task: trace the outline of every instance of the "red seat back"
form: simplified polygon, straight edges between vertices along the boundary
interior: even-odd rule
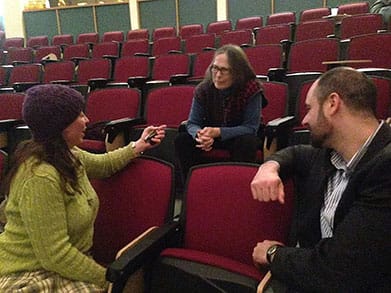
[[[168,128],[173,128],[177,129],[181,123],[188,118],[194,93],[195,86],[191,85],[180,85],[176,86],[168,86],[154,89],[148,93],[148,96],[146,102],[146,115],[145,113],[146,120],[149,125],[157,125],[166,124]]]
[[[59,81],[70,82],[74,81],[75,69],[75,63],[71,61],[60,61],[58,62],[49,62],[44,65],[43,82],[46,83],[50,83],[54,81]]]
[[[199,80],[204,78],[206,71],[211,63],[213,59],[215,51],[205,51],[197,54],[195,54],[193,61],[193,66],[192,79],[196,79]]]
[[[144,39],[149,39],[149,33],[148,29],[137,29],[133,30],[129,30],[127,33],[126,40]]]
[[[121,57],[128,56],[134,56],[134,54],[138,53],[142,53],[149,54],[149,43],[148,39],[130,39],[122,44],[121,55]]]
[[[77,82],[80,84],[87,84],[89,79],[99,78],[110,79],[111,75],[111,61],[108,59],[103,58],[99,59],[95,59],[83,60],[79,62],[77,72]]]
[[[296,22],[296,16],[295,12],[288,11],[290,12],[286,12],[274,13],[267,16],[266,25],[289,24],[291,24]]]
[[[195,35],[202,34],[204,33],[203,26],[202,24],[190,24],[186,25],[180,26],[179,35],[182,40],[185,40],[189,38],[190,36]]]
[[[156,42],[155,41],[161,38],[174,37],[176,36],[176,31],[175,27],[167,26],[169,27],[159,27],[154,29],[152,33],[152,41]]]
[[[135,159],[125,168],[108,179],[92,180],[92,184],[98,195],[100,202],[100,206],[95,224],[93,252],[94,257],[99,263],[108,264],[114,260],[117,251],[150,227],[163,225],[166,221],[172,218],[173,208],[173,184],[174,170],[173,166],[166,162],[155,159],[143,157]]]
[[[54,54],[56,56],[57,60],[60,60],[61,58],[61,49],[59,45],[54,45],[50,46],[43,46],[39,48],[35,51],[34,60],[36,62],[41,62],[43,58],[50,54]]]
[[[295,32],[295,40],[296,42],[305,40],[321,38],[325,38],[329,35],[334,34],[335,26],[334,21],[326,19],[319,20],[315,20],[303,22],[299,23],[296,27]]]
[[[24,65],[20,65],[13,67],[11,71],[9,80],[9,84],[12,85],[15,83],[30,82],[41,83],[42,67],[40,64],[26,64]]]
[[[316,39],[303,41],[292,44],[289,55],[288,60],[288,70],[290,73],[297,72],[325,72],[327,69],[327,65],[321,63],[327,61],[334,61],[339,60],[339,41],[336,39],[326,38],[321,39]]]
[[[242,30],[236,30],[223,33],[220,37],[220,46],[226,45],[229,44],[234,44],[239,46],[244,45],[252,45],[253,43],[253,35],[251,30],[249,29],[244,29]]]
[[[86,106],[86,113],[91,123],[94,123],[104,121],[109,121],[128,117],[129,118],[139,117],[140,101],[140,93],[138,90],[130,88],[107,88],[103,89],[98,89],[89,93]]]
[[[369,11],[369,3],[366,1],[364,2],[351,3],[343,4],[339,5],[338,8],[337,13],[342,15],[343,14],[351,15],[358,14],[368,13]]]
[[[265,125],[270,121],[277,118],[283,117],[286,115],[288,103],[288,86],[286,83],[276,82],[263,82],[264,94],[268,102],[267,106],[261,110],[262,120]]]
[[[110,42],[114,41],[116,42],[120,42],[124,41],[124,35],[123,31],[111,31],[103,33],[102,40],[102,42]]]
[[[99,34],[97,33],[82,33],[77,36],[77,38],[76,43],[79,44],[85,44],[85,43],[89,44],[94,44],[99,42]]]
[[[27,41],[26,47],[35,48],[37,48],[43,46],[48,46],[49,44],[49,40],[47,35],[42,35],[44,36],[39,36],[29,37]]]
[[[52,37],[52,41],[51,44],[56,46],[69,45],[74,44],[73,35],[71,34],[63,34],[59,35],[55,35]]]
[[[206,33],[212,33],[218,35],[218,36],[225,32],[233,30],[232,29],[232,24],[230,20],[220,20],[222,21],[217,21],[209,23],[206,30]]]
[[[215,48],[216,44],[215,43],[215,34],[200,34],[198,35],[194,35],[189,37],[185,42],[185,52],[188,53],[198,53],[202,52],[205,48]]]
[[[228,258],[244,264],[253,265],[252,254],[253,249],[257,243],[266,239],[274,239],[286,243],[291,220],[293,200],[293,192],[286,190],[286,203],[282,205],[276,202],[262,203],[254,200],[251,194],[250,184],[258,169],[258,165],[227,163],[220,163],[216,164],[206,165],[191,168],[185,192],[183,216],[184,222],[184,248],[200,251]]]
[[[369,60],[373,61],[370,63],[360,63],[354,64],[355,68],[371,67],[384,68],[391,68],[391,33],[384,33],[380,34],[371,34],[353,37],[350,40],[347,51],[347,59],[351,60],[360,59]]]
[[[171,51],[181,51],[181,41],[179,37],[168,37],[166,38],[160,38],[153,43],[152,48],[152,55],[154,56],[158,56],[162,55],[167,54]]]
[[[189,56],[186,54],[169,54],[157,56],[154,62],[152,73],[152,80],[169,80],[172,75],[179,74],[189,74],[190,64]]]
[[[331,14],[331,9],[328,7],[319,7],[321,8],[316,8],[308,9],[301,11],[300,16],[300,22],[311,21],[315,20],[319,20],[323,17],[327,16]]]
[[[0,96],[0,120],[14,119],[18,120],[22,120],[22,108],[24,100],[25,95],[21,93],[1,93]]]
[[[366,13],[368,14],[352,15],[354,16],[345,17],[341,20],[340,29],[340,38],[345,39],[350,38],[354,36],[366,34],[375,33],[379,30],[384,29],[385,27],[382,15],[380,14],[372,14]]]
[[[292,29],[290,24],[280,24],[276,25],[271,25],[265,26],[260,28],[255,31],[255,43],[256,45],[267,44],[279,44],[283,40],[291,40],[291,31]]]
[[[127,82],[129,77],[136,77],[138,76],[145,77],[149,76],[149,57],[144,57],[124,56],[126,57],[119,58],[116,62],[114,72],[114,82]]]
[[[106,42],[102,42],[94,45],[92,51],[92,58],[102,58],[106,56],[110,56],[117,57],[119,56],[119,49],[120,47],[118,42],[113,42],[110,41]]]
[[[254,16],[252,17],[246,17],[237,19],[235,27],[235,30],[248,29],[254,30],[253,29],[255,28],[264,26],[263,25],[263,20],[262,16]]]
[[[257,75],[267,75],[269,68],[277,68],[281,67],[282,57],[282,48],[280,44],[270,44],[268,45],[259,45],[255,47],[246,48],[245,51],[250,63],[254,70]],[[259,57],[262,56],[262,58]]]

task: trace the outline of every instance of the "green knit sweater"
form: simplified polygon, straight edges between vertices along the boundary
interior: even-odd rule
[[[91,249],[93,238],[93,227],[99,204],[98,198],[88,178],[98,178],[107,177],[126,166],[136,155],[130,146],[125,147],[102,155],[91,154],[74,147],[73,151],[83,164],[79,174],[80,193],[70,196],[61,191],[60,178],[58,173],[53,166],[46,163],[42,163],[32,169],[32,165],[36,160],[32,158],[28,160],[20,167],[11,184],[10,192],[6,209],[7,223],[4,231],[0,236],[0,276],[26,271],[45,270],[55,272],[66,278],[76,280],[93,283],[104,288],[106,286],[105,275],[106,269],[85,254]]]

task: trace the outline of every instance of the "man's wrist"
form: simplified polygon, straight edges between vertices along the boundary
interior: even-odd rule
[[[278,244],[275,244],[271,246],[267,249],[266,254],[266,259],[269,264],[271,264],[273,261],[275,255],[278,249],[282,247],[282,246]]]

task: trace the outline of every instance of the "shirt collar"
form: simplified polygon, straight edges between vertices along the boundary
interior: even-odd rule
[[[346,171],[352,172],[357,165],[358,163],[365,154],[369,146],[378,132],[382,126],[384,122],[385,121],[381,121],[379,125],[375,131],[370,135],[364,143],[348,162],[346,162],[342,156],[340,154],[333,150],[331,153],[331,157],[330,159],[331,163],[336,169]]]

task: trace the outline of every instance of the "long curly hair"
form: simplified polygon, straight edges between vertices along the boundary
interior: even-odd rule
[[[1,191],[1,195],[5,196],[9,194],[11,183],[20,166],[27,160],[32,157],[36,158],[36,162],[33,166],[33,168],[44,162],[53,166],[59,174],[61,179],[60,185],[62,190],[68,195],[72,195],[79,190],[78,179],[78,171],[81,165],[81,163],[77,157],[72,153],[62,136],[60,136],[44,142],[38,142],[32,139],[21,142],[12,155],[10,165],[11,166],[2,184]]]

